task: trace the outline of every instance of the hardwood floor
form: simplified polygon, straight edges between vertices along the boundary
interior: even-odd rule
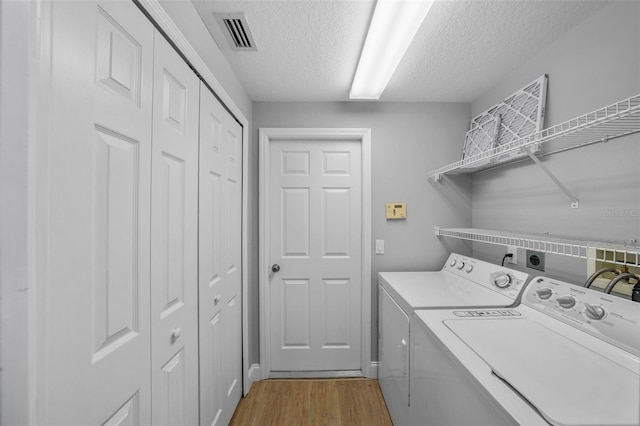
[[[377,380],[356,378],[352,379],[272,379],[254,383],[247,397],[241,400],[230,423],[231,426],[243,426],[247,425],[264,426],[270,425],[279,426],[313,426],[317,425],[344,426],[391,426],[392,423]]]

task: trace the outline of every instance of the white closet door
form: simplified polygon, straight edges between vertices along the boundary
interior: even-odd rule
[[[151,311],[152,343],[152,420],[154,425],[198,425],[198,334],[197,317],[198,301],[197,272],[198,150],[199,88],[197,77],[162,36],[156,31],[154,59],[153,130],[151,219]]]
[[[42,412],[45,424],[83,425],[147,424],[151,421],[150,368],[150,278],[150,204],[153,26],[132,2],[86,2],[52,2],[52,104],[51,137],[48,149],[48,245],[40,252],[46,254],[47,274],[42,277],[45,302],[38,310],[46,319],[45,342],[46,375],[41,382],[45,388]]]
[[[200,196],[199,215],[200,237],[199,241],[200,337],[200,425],[223,425],[228,423],[241,396],[242,379],[241,326],[241,175],[241,134],[242,130],[240,126],[206,87],[201,83],[200,130]]]

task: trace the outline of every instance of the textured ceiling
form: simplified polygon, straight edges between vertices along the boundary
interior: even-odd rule
[[[373,0],[250,0],[219,1],[192,0],[202,19],[253,101],[346,101],[375,3]],[[529,57],[555,40],[603,6],[606,2],[579,0],[437,0],[432,8],[382,96],[383,101],[420,101],[471,102],[498,83],[503,76],[523,63]],[[213,15],[214,12],[244,12],[257,45],[257,52],[236,52],[231,50]]]

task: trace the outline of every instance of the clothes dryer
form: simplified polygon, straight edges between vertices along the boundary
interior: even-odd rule
[[[412,361],[411,329],[412,319],[416,311],[436,309],[506,307],[515,305],[529,277],[528,274],[452,252],[440,271],[396,272],[379,272],[379,382],[393,421],[397,425],[408,424],[409,407],[412,403],[409,372]]]

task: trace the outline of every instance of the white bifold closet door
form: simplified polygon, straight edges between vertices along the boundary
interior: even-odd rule
[[[153,49],[154,28],[132,2],[52,2],[51,101],[50,138],[46,149],[38,152],[38,156],[47,158],[48,185],[39,196],[45,203],[47,221],[42,226],[48,243],[38,251],[46,263],[46,274],[37,277],[39,298],[44,304],[37,309],[44,319],[37,348],[45,360],[38,385],[44,388],[37,407],[44,424],[85,425],[148,424],[151,420],[150,349],[150,205]]]
[[[152,173],[151,216],[151,289],[152,369],[152,421],[154,425],[198,425],[198,419],[198,236],[198,199],[199,83],[198,78],[163,37],[156,31],[154,57]]]
[[[242,130],[240,126],[206,87],[201,82],[200,125],[200,195],[199,218],[200,233],[199,244],[199,283],[200,299],[199,303],[200,353],[200,425],[227,425],[241,396],[242,389],[241,316],[241,274],[242,160]]]
[[[51,2],[51,132],[47,147],[36,154],[47,160],[48,187],[37,189],[46,211],[38,215],[47,219],[40,224],[48,242],[41,250],[46,274],[38,277],[39,310],[37,346],[44,364],[38,382],[38,423],[69,425],[211,425],[228,423],[242,394],[241,304],[242,129],[158,31],[133,2],[125,1]]]

